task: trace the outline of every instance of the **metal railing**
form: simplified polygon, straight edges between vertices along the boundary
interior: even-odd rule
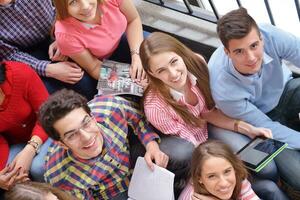
[[[212,11],[212,13],[207,11],[203,6],[201,3],[196,3],[200,1],[196,0],[180,0],[184,3],[180,3],[180,1],[172,0],[143,0],[169,9],[170,9],[204,20],[214,23],[216,23],[220,16],[216,7],[213,0],[208,0],[210,6]],[[270,5],[269,0],[264,0],[265,7],[271,24],[276,25],[272,12]],[[300,9],[299,0],[294,0],[295,8],[297,12],[298,18],[299,22],[300,20]],[[236,0],[236,3],[238,7],[244,6],[243,5],[241,1],[242,0]]]

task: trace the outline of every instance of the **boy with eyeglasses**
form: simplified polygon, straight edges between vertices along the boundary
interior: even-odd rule
[[[117,96],[103,96],[97,97],[88,103],[85,98],[71,90],[64,89],[53,94],[49,98],[40,108],[40,120],[43,127],[49,136],[55,140],[50,146],[46,158],[46,166],[45,181],[55,186],[70,192],[80,199],[111,199],[116,200],[127,199],[127,190],[131,174],[130,165],[130,160],[129,143],[127,138],[129,126],[133,129],[135,133],[146,148],[145,159],[149,167],[153,168],[153,159],[158,166],[166,167],[168,163],[168,156],[160,150],[157,141],[159,138],[144,120],[143,116],[134,103]]]

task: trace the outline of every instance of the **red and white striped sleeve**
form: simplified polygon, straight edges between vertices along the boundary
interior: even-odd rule
[[[241,192],[239,198],[239,200],[259,200],[260,198],[256,195],[251,186],[251,184],[246,178],[245,181],[244,179],[242,183]]]

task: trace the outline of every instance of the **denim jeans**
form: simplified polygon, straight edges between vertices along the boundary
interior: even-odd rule
[[[267,114],[273,121],[277,121],[286,126],[297,131],[300,131],[300,122],[299,118],[300,106],[300,78],[296,78],[290,80],[286,85],[282,95],[277,106],[271,111]],[[295,190],[300,191],[300,150],[286,149],[278,155],[275,159],[276,164],[280,175],[283,180],[290,186]]]
[[[52,139],[49,138],[49,139],[45,141],[45,143],[41,146],[39,154],[36,155],[33,160],[32,163],[30,170],[30,174],[33,181],[44,182],[44,171],[45,173],[44,165],[45,161],[44,159],[47,153],[49,145],[50,145]],[[11,145],[9,154],[8,163],[12,162],[16,155],[24,148],[26,144],[18,144],[14,145]]]
[[[283,200],[288,199],[277,185],[276,183],[279,181],[279,177],[277,167],[274,161],[271,161],[267,166],[257,173],[251,173],[256,177],[252,185],[254,190],[261,199],[268,200],[272,200],[274,199]],[[244,135],[213,126],[214,125],[208,125],[209,135],[209,139],[214,139],[219,140],[230,146],[234,152],[236,152],[249,142],[251,139]],[[274,194],[278,194],[275,199],[274,195]]]

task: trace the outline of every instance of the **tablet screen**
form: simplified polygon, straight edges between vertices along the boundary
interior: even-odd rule
[[[255,138],[243,148],[238,152],[239,157],[244,161],[246,165],[250,167],[255,169],[257,167],[269,157],[282,147],[285,143],[271,139]]]

